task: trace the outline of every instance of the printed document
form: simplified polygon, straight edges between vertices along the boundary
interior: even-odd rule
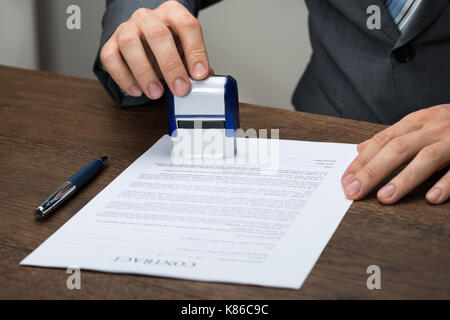
[[[182,160],[172,157],[172,143],[169,136],[164,136],[57,231],[21,262],[22,265],[81,269],[118,273],[128,273],[205,281],[223,282],[300,289],[352,202],[345,197],[340,182],[341,175],[357,154],[356,146],[352,144],[306,142],[270,139],[237,139],[237,153],[235,158],[210,160],[196,159]]]

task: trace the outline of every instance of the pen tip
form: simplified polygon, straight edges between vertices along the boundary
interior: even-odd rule
[[[43,213],[41,209],[36,209],[35,214],[37,220],[38,218],[38,220],[43,217]]]
[[[108,157],[106,156],[104,156],[100,158],[103,162],[105,164],[107,161]]]

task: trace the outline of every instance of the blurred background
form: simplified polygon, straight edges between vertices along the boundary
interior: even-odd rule
[[[199,19],[202,25],[211,63],[217,74],[232,74],[239,82],[240,101],[256,104],[293,109],[290,101],[292,93],[311,55],[307,25],[307,10],[303,0],[225,0],[200,12]],[[0,0],[0,64],[94,79],[92,67],[99,43],[101,30],[101,20],[106,0]],[[68,30],[66,26],[66,8],[73,3],[81,8],[81,30]]]

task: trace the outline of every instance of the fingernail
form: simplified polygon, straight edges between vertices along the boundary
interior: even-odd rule
[[[351,179],[352,179],[354,175],[353,173],[350,173],[348,174],[344,177],[342,181],[344,185],[351,181]]]
[[[346,186],[344,190],[346,194],[352,196],[352,195],[356,195],[359,191],[361,186],[359,181],[358,180],[354,180],[353,182]]]
[[[427,195],[428,199],[432,201],[437,201],[440,197],[442,193],[442,192],[441,188],[437,187],[435,188],[433,188]]]
[[[387,199],[393,196],[393,195],[395,191],[395,186],[391,184],[389,184],[389,185],[381,189],[378,194],[381,198]]]
[[[195,76],[200,77],[205,76],[207,72],[207,70],[203,63],[200,62],[194,65],[193,72]]]
[[[134,84],[130,86],[129,91],[131,95],[137,97],[142,95],[142,91],[138,85],[136,84]]]
[[[188,89],[188,85],[186,81],[180,78],[179,78],[175,80],[174,85],[174,89],[177,95],[184,95],[186,94]]]
[[[150,97],[155,99],[160,98],[163,92],[163,91],[160,85],[156,84],[158,83],[151,82],[148,87],[148,89]]]

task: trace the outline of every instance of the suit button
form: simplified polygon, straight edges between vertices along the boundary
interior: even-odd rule
[[[401,47],[400,47],[393,51],[393,55],[398,62],[403,63],[407,63],[413,60],[415,56],[416,52],[415,48],[410,45],[411,44],[407,44]]]

